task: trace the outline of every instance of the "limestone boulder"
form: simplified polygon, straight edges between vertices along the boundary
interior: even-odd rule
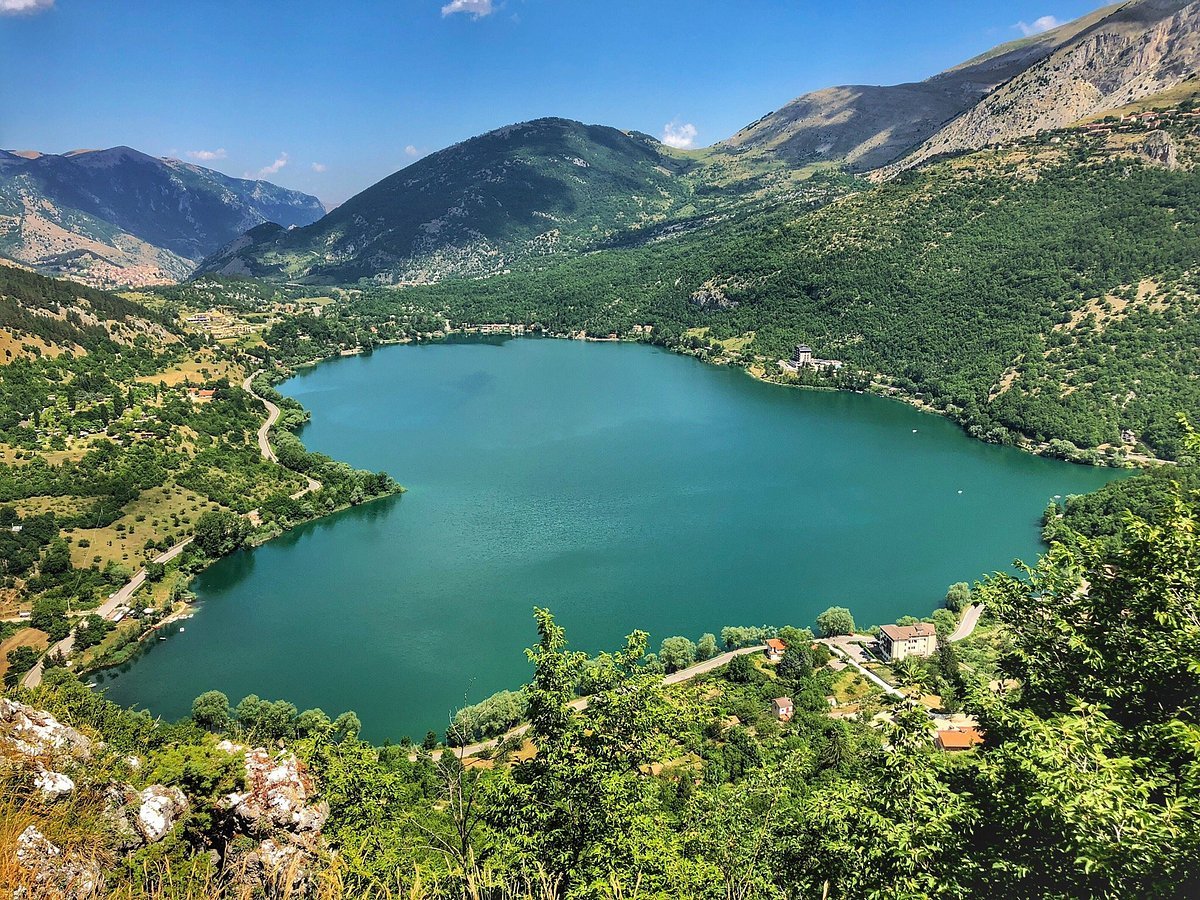
[[[69,853],[51,842],[35,825],[29,825],[17,838],[16,860],[18,867],[12,896],[21,900],[87,900],[99,896],[102,885],[102,873],[99,861],[92,857],[85,857],[77,853]]]
[[[31,759],[84,760],[90,758],[92,751],[92,742],[77,730],[61,723],[49,713],[9,699],[0,698],[0,746],[14,753]]]

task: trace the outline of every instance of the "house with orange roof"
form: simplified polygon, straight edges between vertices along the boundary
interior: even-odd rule
[[[787,648],[786,643],[777,638],[772,638],[765,641],[766,648],[765,652],[768,660],[774,662],[781,660]]]
[[[949,752],[958,752],[970,750],[984,742],[983,734],[979,729],[972,727],[942,730],[936,732],[935,743],[939,750]]]

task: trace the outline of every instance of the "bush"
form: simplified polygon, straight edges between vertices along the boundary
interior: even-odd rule
[[[853,634],[856,629],[855,623],[852,615],[846,607],[831,607],[817,617],[817,623],[823,635],[827,637],[839,635]]]

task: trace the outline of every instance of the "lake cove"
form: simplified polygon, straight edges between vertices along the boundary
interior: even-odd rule
[[[124,670],[99,677],[112,699],[178,718],[203,690],[222,689],[234,702],[250,693],[336,713],[354,708],[364,721],[364,736],[376,741],[444,729],[454,708],[527,680],[523,648],[535,642],[532,606],[551,607],[577,649],[612,649],[633,628],[651,631],[653,645],[674,633],[695,637],[726,625],[809,624],[829,605],[848,605],[861,626],[932,612],[952,581],[969,580],[1040,553],[1039,518],[1050,497],[1093,490],[1122,473],[1067,464],[973,441],[951,422],[898,403],[863,395],[783,389],[648,346],[520,339],[406,346],[324,363],[281,386],[313,413],[302,435],[308,447],[359,467],[388,470],[409,493],[311,523],[257,549],[219,561],[193,583],[203,603],[183,633],[158,643]]]

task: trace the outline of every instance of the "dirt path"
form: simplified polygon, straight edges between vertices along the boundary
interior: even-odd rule
[[[703,674],[708,673],[729,663],[734,657],[763,651],[766,645],[757,645],[730,651],[665,676],[662,680],[663,687],[685,682]],[[483,751],[495,748],[502,742],[525,734],[529,729],[529,724],[521,724],[498,737],[464,746],[431,751],[431,757],[436,761],[448,750],[454,752],[460,759],[476,755]],[[586,709],[590,698],[582,697],[568,703],[569,708],[578,711]],[[418,756],[414,753],[409,758],[414,761]]]
[[[281,412],[279,407],[270,401],[254,392],[252,385],[252,381],[262,370],[251,373],[242,384],[243,389],[264,404],[268,412],[268,416],[257,432],[257,439],[262,456],[269,461],[279,465],[278,459],[270,444],[269,435],[271,429],[279,419]],[[292,494],[291,499],[298,499],[307,494],[319,490],[322,486],[320,482],[303,473],[296,473],[304,476],[307,482],[306,487]]]

